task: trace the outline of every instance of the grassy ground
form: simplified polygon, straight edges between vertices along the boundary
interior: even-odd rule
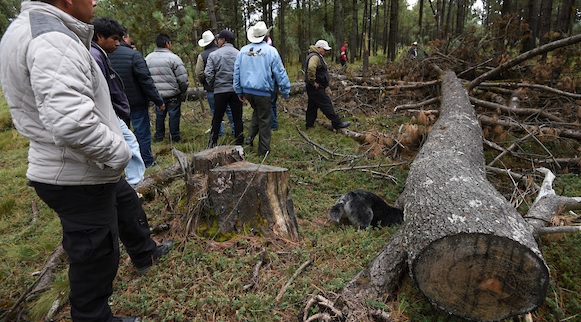
[[[374,258],[396,228],[359,230],[330,223],[326,220],[327,212],[339,195],[356,188],[373,191],[392,203],[403,189],[408,166],[384,167],[377,171],[393,176],[395,181],[377,177],[371,173],[354,170],[331,171],[351,165],[382,165],[400,162],[384,156],[373,159],[363,157],[350,160],[321,151],[300,136],[296,128],[304,130],[304,121],[281,111],[279,116],[280,130],[273,133],[272,151],[264,163],[288,168],[291,174],[291,192],[301,237],[299,243],[263,238],[259,236],[242,236],[226,242],[208,240],[183,231],[189,210],[183,201],[185,193],[183,181],[178,180],[162,191],[159,198],[144,204],[157,240],[173,239],[177,246],[145,276],[138,278],[124,253],[110,302],[115,314],[144,316],[145,321],[299,321],[304,307],[311,294],[337,292]],[[0,314],[6,311],[35,280],[34,273],[42,269],[45,261],[60,241],[60,227],[57,216],[25,184],[27,141],[13,130],[5,102],[0,98],[0,177],[4,182],[0,189]],[[581,237],[562,237],[544,241],[542,247],[551,268],[553,281],[546,302],[536,314],[535,321],[580,320],[581,304],[581,281],[577,275],[581,268],[579,259]],[[172,146],[190,155],[206,148],[207,140],[206,130],[210,123],[207,106],[203,111],[199,102],[186,102],[183,109],[182,130],[183,142],[173,145],[167,140],[152,145],[159,166],[148,169],[146,175],[151,175],[177,162],[171,154]],[[430,307],[406,277],[397,296],[387,303],[373,304],[393,313],[398,321],[460,321]],[[353,140],[318,126],[306,132],[310,139],[339,154],[356,155],[362,154],[361,146]],[[32,302],[24,317],[29,320],[38,320],[46,311],[56,294],[64,294],[67,288],[66,271],[63,267],[53,286],[38,302]],[[396,129],[407,119],[351,115],[347,118],[355,122],[351,129],[362,132],[374,127]],[[559,194],[581,196],[581,181],[578,174],[560,175],[555,184]],[[278,303],[274,298],[302,263],[313,261],[294,281]],[[281,103],[281,107],[306,106],[303,95]],[[261,163],[255,148],[245,149],[247,160]],[[69,321],[67,304],[55,320]],[[245,106],[245,124],[249,124],[250,108]],[[262,263],[258,276],[253,276],[253,270],[257,263]],[[156,229],[167,224],[171,226],[166,230]]]

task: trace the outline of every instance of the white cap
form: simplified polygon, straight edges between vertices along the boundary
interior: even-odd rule
[[[331,50],[331,48],[328,43],[327,41],[323,40],[319,40],[315,43],[315,47],[322,48],[326,50]]]
[[[258,21],[255,25],[250,27],[247,31],[247,36],[248,40],[252,43],[259,43],[263,41],[263,40],[271,29],[273,27],[267,28],[266,24],[262,21]]]
[[[201,38],[198,42],[199,46],[204,47],[211,43],[215,38],[214,34],[209,29],[202,34],[202,40]]]
[[[416,40],[415,42],[412,43],[412,45],[417,45],[418,44]]]

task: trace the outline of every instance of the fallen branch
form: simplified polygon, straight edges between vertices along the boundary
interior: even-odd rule
[[[524,137],[519,139],[512,143],[509,147],[505,149],[488,164],[488,166],[492,166],[507,154],[509,154],[514,155],[513,150],[517,148],[520,143],[521,143],[530,137],[535,135],[538,133],[536,132],[531,132]]]
[[[315,305],[322,306],[332,311],[336,318],[343,319],[343,314],[340,310],[336,308],[333,302],[321,295],[316,295],[311,298],[307,303],[304,310],[303,320],[304,322],[313,321],[316,319],[329,319],[330,322],[332,318],[329,313],[325,312],[321,312],[313,315],[314,316],[308,317],[310,309]]]
[[[353,158],[358,158],[358,156],[352,155],[341,154],[334,152],[315,142],[310,139],[304,132],[300,130],[298,126],[296,128],[298,132],[307,142],[308,143],[318,148],[331,155],[332,156],[346,157]]]
[[[491,117],[484,115],[479,115],[478,118],[484,125],[499,125],[511,128],[516,131],[522,131],[533,132],[537,130],[538,126],[527,125],[511,120],[503,120],[501,119],[497,120]],[[569,138],[579,140],[581,140],[581,131],[576,131],[551,127],[542,127],[546,130],[549,130],[557,136],[565,138]]]
[[[553,227],[548,227],[538,228],[536,232],[539,235],[558,234],[565,233],[569,234],[581,232],[581,226],[557,226]]]
[[[513,108],[500,104],[490,102],[472,97],[470,97],[470,102],[475,105],[487,108],[489,109],[500,110],[507,113],[518,115],[526,115],[524,116],[538,115],[552,121],[563,123],[567,122],[561,118],[539,109],[523,108]]]
[[[0,316],[0,320],[5,321],[11,320],[15,317],[17,308],[24,302],[26,302],[37,294],[45,290],[54,279],[54,271],[56,267],[63,263],[66,254],[61,244],[59,244],[53,251],[42,270],[38,274],[38,278],[19,298],[12,306],[12,307],[5,312]]]
[[[440,102],[440,97],[435,97],[418,103],[412,104],[405,104],[399,105],[394,108],[394,112],[397,112],[401,110],[417,109],[428,105],[436,104]]]
[[[491,82],[484,82],[480,84],[479,83],[478,87],[497,87],[520,88],[532,88],[537,90],[568,97],[575,99],[581,99],[581,94],[578,94],[564,91],[547,86],[538,84],[519,83],[511,82],[501,82],[497,83]]]
[[[275,299],[276,302],[280,301],[288,288],[298,276],[306,267],[312,263],[313,262],[309,259],[301,265],[293,275],[287,282],[279,292]]]
[[[539,55],[546,53],[555,49],[563,47],[581,42],[581,34],[577,34],[577,35],[551,42],[524,53],[512,59],[485,73],[481,75],[475,79],[469,84],[468,89],[470,91],[480,84],[485,80],[489,79],[499,74],[504,71],[509,69],[521,63],[522,62]]]

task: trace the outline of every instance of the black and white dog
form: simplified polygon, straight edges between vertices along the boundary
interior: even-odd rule
[[[380,226],[390,226],[400,224],[403,220],[403,212],[399,209],[391,206],[385,202],[382,198],[371,192],[357,189],[347,193],[341,196],[337,201],[334,206],[331,207],[329,215],[331,220],[338,222],[343,218],[348,219],[350,223],[359,228],[364,229],[371,225],[375,227]]]

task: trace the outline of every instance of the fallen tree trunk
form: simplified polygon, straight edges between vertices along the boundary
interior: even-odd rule
[[[475,113],[465,90],[452,72],[447,72],[443,80],[441,113],[426,142],[411,166],[404,191],[397,202],[404,208],[408,244],[408,264],[410,274],[420,290],[438,307],[457,316],[475,320],[499,320],[534,310],[544,301],[549,280],[549,272],[529,226],[518,212],[486,179],[482,140],[482,132]]]
[[[341,294],[345,301],[344,311],[348,321],[362,321],[367,299],[388,295],[394,288],[403,270],[405,260],[411,276],[419,289],[434,305],[454,315],[473,320],[495,321],[531,311],[544,302],[549,280],[549,271],[533,235],[533,229],[516,210],[486,179],[481,130],[474,110],[465,91],[452,71],[443,75],[441,113],[426,142],[411,166],[405,188],[396,205],[404,209],[405,224],[388,243],[377,258],[345,287]]]

